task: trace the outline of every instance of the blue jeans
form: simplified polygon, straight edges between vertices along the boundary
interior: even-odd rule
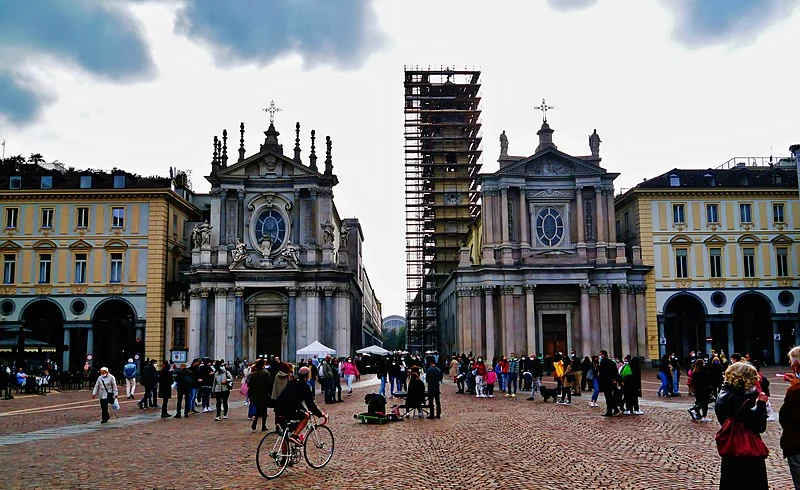
[[[189,409],[193,411],[194,410],[195,410],[196,399],[199,389],[197,388],[192,388],[190,389],[189,402]]]
[[[384,374],[380,379],[380,386],[379,393],[380,395],[385,397],[386,380],[386,376]]]
[[[498,379],[499,387],[501,391],[505,391],[505,380],[506,374],[505,374],[501,372],[499,373],[498,374]]]
[[[669,384],[668,379],[665,373],[659,371],[658,376],[661,382],[661,386],[657,392],[659,395],[668,396],[669,392]]]
[[[510,393],[516,394],[517,388],[517,373],[504,373],[505,383],[507,392]]]
[[[592,393],[591,400],[592,402],[596,402],[598,398],[599,394],[599,382],[597,378],[595,377],[592,381],[593,392]]]
[[[679,393],[679,390],[680,370],[675,370],[674,372],[673,391],[674,395]]]
[[[395,388],[395,382],[396,378],[394,376],[391,376],[389,377],[389,381],[390,393],[392,397],[394,394]]]
[[[316,393],[315,388],[316,388],[316,384],[315,380],[309,379],[307,382],[307,384],[311,390],[312,391],[312,395],[313,397]]]

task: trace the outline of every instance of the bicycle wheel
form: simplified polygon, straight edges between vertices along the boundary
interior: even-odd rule
[[[303,446],[304,456],[309,466],[316,469],[321,468],[327,464],[331,459],[334,451],[334,437],[332,431],[326,426],[317,425],[311,428],[307,433]]]
[[[289,442],[284,439],[283,434],[273,431],[263,437],[258,446],[256,456],[256,461],[258,470],[262,476],[268,479],[272,479],[281,475],[288,465],[290,458]]]

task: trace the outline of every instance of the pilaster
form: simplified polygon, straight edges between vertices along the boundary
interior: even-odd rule
[[[194,288],[189,290],[190,299],[189,316],[188,349],[187,358],[190,360],[199,357],[200,353],[200,307],[200,292],[198,288]]]
[[[630,354],[632,356],[637,355],[634,351],[635,346],[632,341],[633,339],[629,321],[628,297],[629,287],[627,284],[619,284],[620,298],[620,302],[619,306],[620,310],[620,322],[621,356],[623,357]]]
[[[215,317],[213,341],[213,350],[209,350],[214,353],[214,359],[224,359],[226,354],[225,349],[227,340],[226,335],[227,303],[227,299],[228,289],[224,287],[217,287],[215,291],[214,305]]]
[[[526,297],[526,326],[527,353],[530,355],[534,355],[538,353],[536,320],[535,305],[535,294],[536,284],[525,284],[524,289]]]
[[[242,286],[233,288],[235,300],[235,314],[234,337],[234,354],[235,358],[243,359],[244,351],[243,345],[244,339],[244,302],[243,297],[244,289]]]
[[[600,325],[601,349],[605,349],[610,353],[612,353],[614,349],[613,342],[613,337],[611,329],[611,325],[610,295],[612,288],[612,286],[608,284],[600,284],[596,287],[598,288],[600,305]]]
[[[482,289],[485,298],[485,306],[486,346],[485,358],[491,360],[495,353],[495,318],[493,304],[494,286],[483,286]]]
[[[579,285],[581,292],[580,302],[581,330],[581,340],[582,356],[591,356],[595,351],[592,344],[591,334],[591,315],[589,297],[590,285],[587,283],[582,283]]]

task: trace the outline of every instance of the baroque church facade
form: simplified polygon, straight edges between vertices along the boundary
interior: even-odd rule
[[[613,185],[617,175],[600,166],[600,139],[596,132],[590,136],[590,156],[572,156],[558,150],[552,139],[553,131],[545,120],[539,132],[539,145],[531,156],[508,155],[508,138],[502,134],[498,172],[479,174],[482,208],[460,253],[460,264],[440,290],[438,305],[441,322],[441,349],[447,352],[472,352],[490,359],[495,355],[568,353],[574,348],[580,356],[595,354],[603,348],[613,355],[647,356],[646,302],[653,298],[645,289],[645,275],[650,268],[642,265],[639,247],[628,249],[616,239]]]
[[[380,304],[371,286],[362,261],[363,232],[357,218],[340,218],[333,199],[333,189],[339,182],[333,170],[331,137],[326,137],[325,157],[321,167],[317,163],[315,131],[311,131],[311,150],[306,164],[301,158],[300,126],[297,122],[294,155],[286,156],[278,139],[279,134],[271,120],[260,150],[247,158],[244,143],[244,123],[240,127],[241,136],[237,162],[228,165],[227,131],[220,140],[215,139],[211,172],[207,179],[211,184],[209,221],[196,225],[192,232],[192,266],[190,274],[190,314],[187,359],[205,356],[228,359],[275,355],[294,362],[296,350],[316,341],[336,350],[338,355],[346,356],[362,346],[380,343]]]

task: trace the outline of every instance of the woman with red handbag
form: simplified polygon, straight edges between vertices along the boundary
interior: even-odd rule
[[[749,490],[769,489],[765,461],[769,451],[758,434],[765,432],[767,426],[766,395],[757,391],[756,387],[759,377],[757,370],[747,362],[738,362],[731,365],[725,372],[725,382],[716,403],[715,412],[719,421],[722,426],[716,436],[718,450],[722,460],[721,467],[720,489],[745,488]]]

